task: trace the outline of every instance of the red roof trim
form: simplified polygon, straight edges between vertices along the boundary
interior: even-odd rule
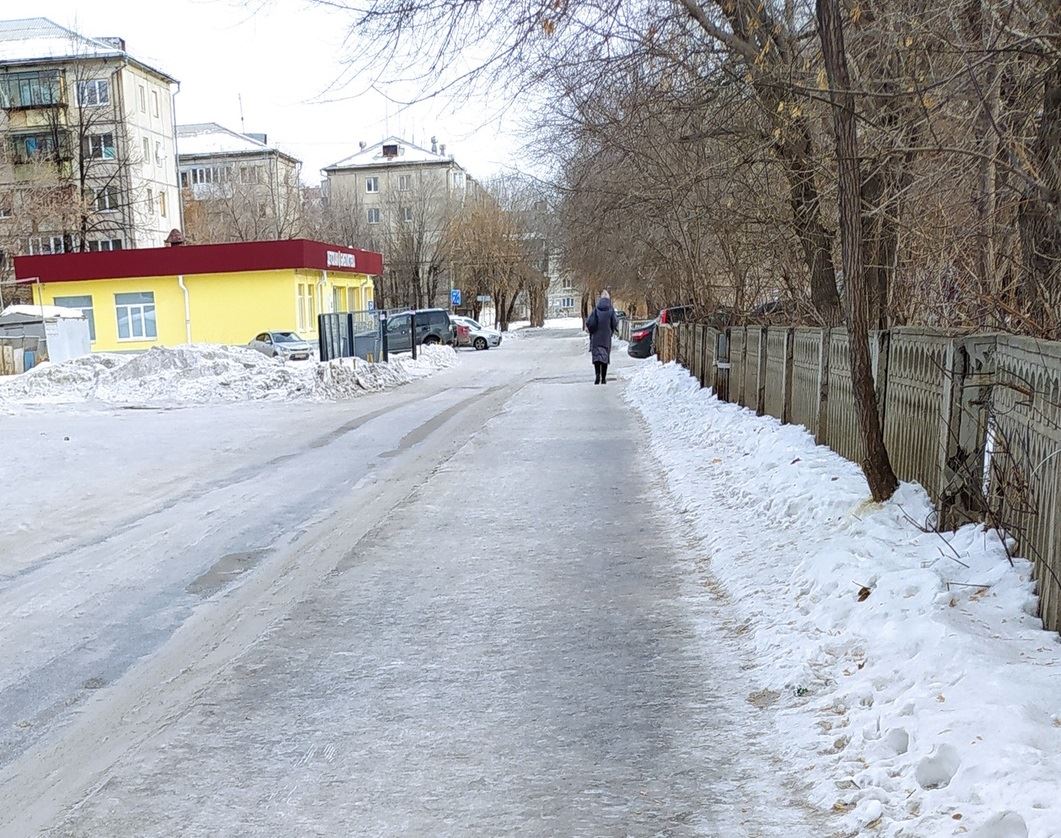
[[[20,281],[60,282],[295,269],[325,270],[333,272],[382,275],[383,259],[380,253],[304,239],[292,240],[170,247],[16,257],[14,261],[16,279]]]

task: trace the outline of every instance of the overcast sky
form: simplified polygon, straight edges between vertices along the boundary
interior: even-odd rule
[[[89,36],[124,36],[129,53],[181,80],[180,92],[175,99],[178,123],[217,122],[239,132],[241,94],[246,131],[267,133],[270,142],[304,161],[304,181],[318,183],[320,168],[357,151],[358,141],[377,142],[390,132],[427,146],[434,134],[468,171],[481,179],[518,163],[518,127],[511,115],[500,120],[488,114],[482,102],[436,101],[403,108],[373,91],[364,92],[365,83],[356,79],[343,90],[324,93],[342,73],[341,57],[357,46],[345,43],[349,20],[338,12],[315,7],[302,0],[270,0],[262,11],[255,0],[114,0],[90,5],[82,0],[37,0],[20,8],[18,16],[41,15]],[[5,9],[0,17],[16,17]]]

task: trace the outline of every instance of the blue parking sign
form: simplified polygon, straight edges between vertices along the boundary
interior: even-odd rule
[[[455,307],[461,305],[462,296],[461,294],[461,290],[455,288],[451,290],[451,305]]]

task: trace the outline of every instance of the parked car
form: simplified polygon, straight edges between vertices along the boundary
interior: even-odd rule
[[[458,345],[473,347],[477,350],[485,350],[492,347],[498,347],[502,341],[502,332],[484,327],[472,318],[461,316],[451,316],[451,320],[459,326],[466,327],[467,332],[458,336]]]
[[[411,321],[414,314],[416,318],[416,344],[421,345],[453,345],[456,340],[456,327],[451,320],[448,312],[442,309],[426,309],[414,311],[407,311],[390,314],[387,322],[388,352],[412,351]]]
[[[691,318],[693,311],[693,305],[679,305],[677,306],[672,306],[662,309],[657,320],[659,324],[668,325],[675,325]]]
[[[635,358],[648,358],[654,353],[654,336],[658,320],[654,320],[632,329],[628,343],[628,354]]]
[[[295,331],[272,331],[259,334],[247,345],[251,348],[263,353],[270,357],[285,360],[305,360],[311,357],[314,347],[308,342],[302,339]]]

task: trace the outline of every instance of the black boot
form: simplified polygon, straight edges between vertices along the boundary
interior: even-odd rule
[[[598,362],[594,362],[595,378],[595,385],[598,385],[602,383],[602,371],[601,369],[602,365]]]
[[[608,364],[602,362],[601,367],[600,384],[607,384],[607,376]]]

